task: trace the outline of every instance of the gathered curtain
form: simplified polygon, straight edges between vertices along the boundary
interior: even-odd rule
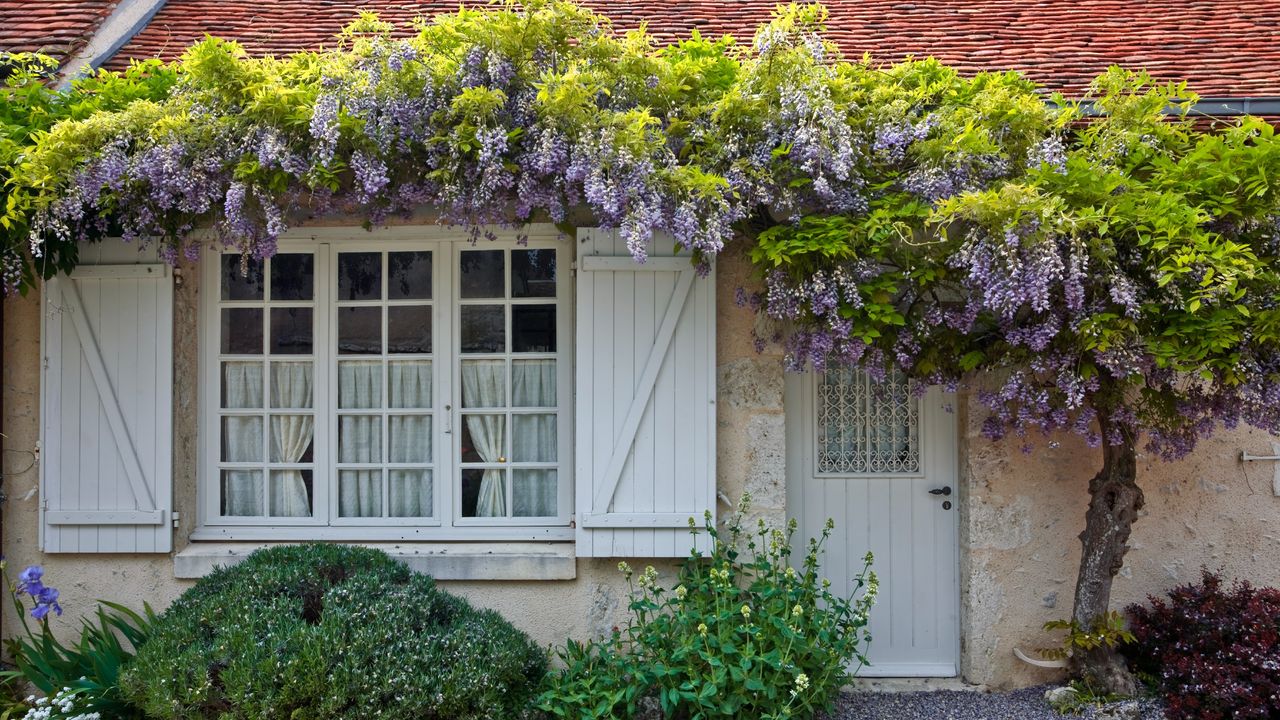
[[[274,414],[270,418],[271,447],[269,461],[278,464],[298,464],[313,441],[314,415]],[[313,397],[313,369],[310,363],[274,363],[271,367],[271,409],[310,409]],[[265,516],[262,470],[224,470],[222,481],[223,514],[227,516]],[[260,362],[229,362],[224,364],[223,381],[223,408],[228,409],[261,409],[263,400],[263,368]],[[259,416],[228,416],[223,419],[224,459],[233,462],[262,462],[265,443],[263,422]],[[272,470],[269,482],[269,515],[281,517],[308,517],[311,513],[310,498],[302,472],[295,469]]]

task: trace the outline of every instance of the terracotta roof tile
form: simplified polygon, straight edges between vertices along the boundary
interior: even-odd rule
[[[85,44],[116,5],[115,1],[71,0],[0,0],[0,51],[13,52],[43,52],[62,62]]]
[[[867,53],[886,62],[930,54],[965,70],[1018,69],[1053,89],[1078,94],[1090,79],[1112,64],[1146,68],[1162,79],[1186,80],[1203,96],[1280,96],[1280,3],[1243,0],[849,0],[828,0],[830,35],[848,57]],[[173,57],[208,33],[239,41],[255,54],[281,54],[333,44],[333,35],[361,9],[375,10],[385,19],[402,25],[417,16],[456,10],[459,0],[438,0],[425,2],[308,0],[169,0],[148,25],[109,64],[121,68],[129,58]],[[704,34],[730,33],[744,40],[771,14],[776,0],[587,0],[586,5],[611,17],[618,28],[632,28],[647,21],[650,32],[666,43],[696,28]],[[39,9],[58,8],[57,19],[74,22],[89,8],[109,6],[105,3],[44,0]],[[41,27],[30,11],[3,18],[4,8],[29,4],[0,0],[0,44],[5,43],[19,17]],[[43,36],[57,38],[44,22]]]

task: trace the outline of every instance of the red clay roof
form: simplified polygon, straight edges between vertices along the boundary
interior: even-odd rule
[[[1245,0],[828,0],[830,35],[849,57],[869,53],[878,60],[895,61],[909,55],[933,55],[963,70],[1016,69],[1055,90],[1078,94],[1091,78],[1112,64],[1146,69],[1161,79],[1186,79],[1201,96],[1263,97],[1280,95],[1280,3]],[[118,68],[127,58],[172,57],[207,34],[238,40],[254,53],[281,54],[331,43],[333,34],[362,8],[376,10],[385,19],[402,24],[415,16],[455,10],[459,0],[420,2],[305,0],[169,0],[149,24],[111,62]],[[651,32],[667,42],[696,28],[705,35],[730,33],[746,41],[775,6],[775,0],[614,0],[588,0],[585,4],[611,17],[619,28],[631,28],[646,20]]]
[[[101,0],[0,0],[0,52],[43,52],[62,62],[84,45],[115,6],[117,2]]]

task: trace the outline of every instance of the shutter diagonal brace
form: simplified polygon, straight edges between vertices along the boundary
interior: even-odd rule
[[[694,269],[686,264],[680,271],[680,276],[669,303],[634,393],[622,426],[613,448],[604,473],[599,479],[599,484],[592,504],[593,514],[606,514],[620,481],[622,470],[634,442],[636,433],[645,410],[648,405],[661,367],[668,353],[678,320],[682,313],[694,279]]]
[[[101,403],[106,413],[112,435],[119,450],[134,498],[140,511],[155,511],[155,503],[150,490],[146,485],[140,462],[127,427],[95,336],[88,322],[74,279],[54,279],[68,308]],[[164,523],[162,518],[156,525]]]

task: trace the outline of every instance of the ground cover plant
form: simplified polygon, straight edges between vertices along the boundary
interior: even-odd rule
[[[804,546],[801,558],[792,558],[794,522],[784,531],[760,526],[753,532],[744,531],[734,519],[723,538],[707,516],[703,531],[710,534],[713,548],[707,557],[692,552],[670,587],[664,587],[652,566],[637,574],[625,562],[619,566],[632,588],[629,624],[602,641],[583,644],[570,641],[559,653],[565,669],[552,673],[536,705],[556,718],[631,718],[650,701],[668,718],[730,718],[757,719],[804,718],[831,707],[836,694],[855,670],[866,663],[868,613],[875,600],[878,585],[868,554],[862,572],[854,578],[851,598],[835,594],[818,567],[831,526]]]
[[[1221,575],[1204,570],[1199,584],[1189,584],[1172,589],[1166,598],[1150,597],[1147,605],[1131,605],[1128,610],[1136,643],[1125,650],[1137,669],[1166,700],[1169,718],[1191,720],[1260,719],[1280,717],[1280,589],[1256,588],[1242,581],[1227,586]]]
[[[125,670],[121,682],[124,694],[152,718],[178,720],[265,720],[277,718],[321,718],[330,719],[519,718],[546,671],[545,652],[493,611],[477,609],[436,587],[431,578],[414,572],[379,551],[349,546],[312,544],[262,549],[234,567],[217,569],[197,583],[164,612],[152,637]]]
[[[58,589],[44,583],[44,570],[39,566],[29,566],[21,572],[17,584],[10,580],[0,559],[0,567],[23,632],[6,640],[6,650],[14,669],[0,672],[0,680],[20,694],[28,687],[40,694],[13,699],[0,715],[3,719],[46,720],[141,720],[143,713],[121,695],[119,684],[121,670],[147,641],[155,628],[157,617],[147,604],[140,613],[115,603],[100,601],[95,613],[80,619],[79,638],[69,643],[60,641],[49,628],[49,615],[62,615]],[[27,616],[37,624],[34,631]]]
[[[235,44],[212,38],[189,49],[180,61],[123,77],[102,73],[72,90],[92,111],[52,124],[48,113],[13,112],[2,159],[7,180],[0,230],[6,289],[14,292],[73,264],[80,243],[110,234],[157,244],[171,261],[200,253],[195,228],[212,227],[217,240],[256,257],[271,255],[282,232],[307,218],[334,212],[364,216],[369,225],[425,205],[482,239],[486,227],[536,221],[618,228],[639,261],[662,231],[702,268],[735,239],[746,245],[765,289],[741,294],[742,303],[792,328],[783,341],[793,370],[852,364],[878,375],[896,366],[920,385],[967,386],[989,412],[983,431],[992,438],[1076,432],[1098,451],[1071,621],[1086,629],[1105,616],[1133,522],[1144,505],[1136,474],[1140,450],[1177,460],[1217,427],[1245,424],[1280,432],[1280,229],[1280,146],[1270,125],[1254,118],[1207,129],[1191,114],[1197,97],[1185,87],[1114,68],[1098,78],[1083,103],[1048,97],[1014,73],[961,74],[930,59],[885,66],[842,58],[823,35],[824,10],[818,5],[787,5],[748,42],[695,36],[663,48],[643,32],[616,33],[605,18],[566,2],[536,0],[438,16],[404,38],[370,14],[346,29],[333,51],[251,59]],[[1132,692],[1134,682],[1106,644],[1072,655],[1073,672],[1106,692]],[[45,97],[28,84],[6,91],[21,104]]]

